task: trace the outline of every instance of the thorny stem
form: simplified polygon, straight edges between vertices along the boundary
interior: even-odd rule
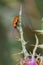
[[[23,36],[23,32],[21,22],[22,22],[21,18],[22,14],[22,5],[20,6],[19,17],[19,30],[21,38],[20,38],[22,45],[22,50],[24,54],[24,58],[27,58],[29,54],[28,53],[25,47],[26,42],[25,41]]]
[[[21,26],[22,20],[21,21],[22,16],[21,18],[22,14],[22,5],[20,6],[19,17],[19,30],[21,38],[20,37],[22,45],[22,50],[24,54],[25,59],[26,58],[30,55],[29,54],[26,49],[25,47],[26,41],[24,39],[23,35],[22,24]],[[38,42],[39,43],[37,35],[35,33],[36,42],[35,49],[34,47],[32,57],[36,56],[35,55],[36,50],[38,46]]]
[[[36,43],[36,44],[33,50],[32,58],[33,57],[34,57],[36,53],[36,50],[38,46],[38,42],[39,43],[37,35],[35,33]]]

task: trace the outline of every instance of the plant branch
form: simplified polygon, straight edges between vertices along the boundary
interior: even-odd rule
[[[21,25],[22,21],[22,18],[21,20],[22,16],[22,5],[20,6],[19,17],[19,26],[20,38],[22,45],[22,50],[24,54],[24,58],[27,58],[29,54],[26,49],[25,44],[26,46],[26,41],[24,39],[23,35],[22,24]]]
[[[36,44],[33,50],[33,54],[32,57],[34,57],[36,53],[36,50],[38,46],[38,42],[39,43],[37,35],[35,33],[36,43]]]

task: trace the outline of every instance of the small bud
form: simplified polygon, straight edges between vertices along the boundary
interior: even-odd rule
[[[30,58],[29,63],[29,65],[35,65],[35,59],[34,58]]]

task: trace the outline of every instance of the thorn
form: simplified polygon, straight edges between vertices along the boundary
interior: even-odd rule
[[[40,33],[38,34],[43,34],[43,30],[34,30],[34,31]]]
[[[23,51],[20,52],[15,54],[11,54],[14,55],[18,55],[23,53]]]
[[[29,51],[30,55],[32,55],[31,51]]]
[[[25,42],[26,45],[29,41],[26,41],[28,42]]]
[[[43,45],[38,45],[38,47],[43,49]]]

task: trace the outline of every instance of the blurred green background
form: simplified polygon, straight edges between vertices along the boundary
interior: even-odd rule
[[[29,44],[35,44],[35,35],[34,37],[35,33],[38,35],[39,40],[39,44],[43,44],[43,35],[39,35],[38,33],[31,31],[34,29],[43,29],[43,24],[42,26],[43,22],[42,20],[41,22],[41,20],[43,16],[43,0],[31,0],[33,1],[29,0],[0,0],[0,65],[19,65],[19,64],[21,57],[23,57],[22,53],[21,55],[19,55],[17,53],[19,53],[22,49],[22,47],[20,42],[18,42],[18,40],[20,36],[18,30],[13,28],[13,18],[18,15],[19,15],[19,7],[21,3],[23,7],[22,21],[22,25],[23,27],[24,37],[25,41],[29,41],[29,42],[26,46],[26,48],[28,52],[31,51],[32,52],[33,51],[33,47],[29,46]],[[42,56],[43,54],[43,49],[39,49],[38,47],[37,51],[38,55],[40,52]],[[17,54],[18,55],[14,55],[16,54]]]

